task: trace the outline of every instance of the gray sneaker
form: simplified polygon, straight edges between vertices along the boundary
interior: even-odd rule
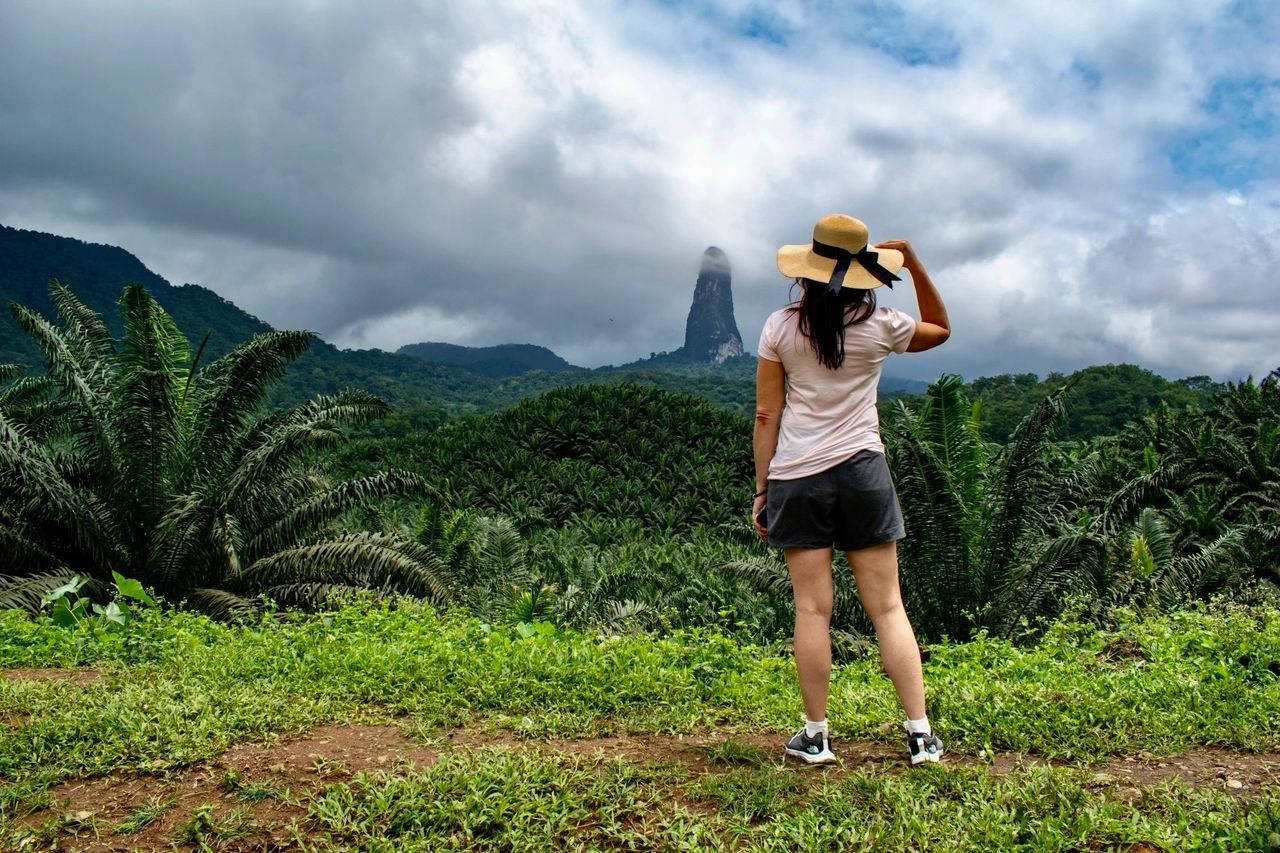
[[[927,734],[907,732],[907,737],[910,754],[910,762],[913,766],[928,762],[938,762],[944,753],[943,745],[940,739],[932,733]]]
[[[825,729],[812,738],[806,734],[806,730],[802,728],[785,743],[785,753],[798,758],[809,764],[819,764],[836,762],[836,757],[830,748],[829,734]]]

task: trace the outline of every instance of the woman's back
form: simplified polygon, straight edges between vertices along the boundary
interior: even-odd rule
[[[803,289],[800,302],[769,316],[761,336],[756,375],[756,413],[752,439],[756,491],[750,512],[757,535],[783,551],[794,593],[795,629],[793,647],[805,711],[803,728],[784,743],[785,753],[811,764],[835,762],[826,717],[831,669],[830,621],[833,607],[832,550],[843,550],[853,572],[864,611],[876,629],[884,671],[890,676],[907,717],[904,722],[911,765],[939,761],[945,749],[933,732],[927,716],[919,648],[901,599],[896,542],[907,534],[878,429],[876,388],[888,352],[922,351],[938,345],[951,333],[944,306],[918,258],[905,239],[870,245],[866,224],[841,213],[822,217],[814,227],[812,243],[785,245],[778,250],[778,271]],[[895,308],[875,308],[875,289],[899,280],[898,271],[909,272],[922,317],[919,322]]]
[[[894,308],[877,307],[865,321],[856,322],[844,329],[844,361],[835,370],[821,364],[813,347],[799,330],[800,313],[789,306],[771,314],[763,327],[758,352],[759,356],[782,364],[787,378],[786,405],[782,413],[777,447],[769,468],[770,479],[795,479],[821,472],[865,449],[883,452],[876,408],[876,391],[883,361],[890,352],[905,352],[917,327],[914,318]]]

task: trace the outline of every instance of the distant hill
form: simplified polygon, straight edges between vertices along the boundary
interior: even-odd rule
[[[751,383],[753,394],[757,360],[757,355],[748,354],[731,357],[717,364],[691,361],[680,351],[656,353],[647,358],[619,366],[598,367],[598,371],[632,372],[641,371],[657,371],[692,377],[716,377],[721,379]],[[928,382],[882,375],[879,386],[880,393],[922,393],[928,386]]]
[[[630,369],[588,370],[572,366],[550,350],[528,344],[473,349],[445,344],[428,344],[434,355],[472,362],[471,367],[381,350],[343,350],[319,339],[286,373],[269,398],[272,405],[287,405],[346,387],[363,387],[397,405],[459,413],[502,410],[534,394],[577,383],[631,382],[695,394],[725,408],[745,413],[751,405],[753,390],[749,372],[712,370],[651,369],[639,363]],[[195,285],[174,286],[147,268],[140,260],[122,248],[0,225],[0,305],[18,301],[52,318],[54,309],[48,296],[49,280],[59,279],[102,316],[116,335],[121,333],[116,304],[126,282],[141,282],[173,318],[194,348],[207,330],[212,332],[206,356],[212,359],[271,326],[208,289]],[[23,363],[36,370],[44,363],[38,349],[5,311],[0,312],[0,363]],[[515,376],[517,365],[526,368]]]
[[[722,408],[748,415],[754,408],[755,355],[732,356],[717,364],[692,362],[682,351],[658,353],[628,364],[587,370],[573,366],[545,347],[515,344],[477,349],[442,343],[414,344],[395,354],[379,350],[341,350],[319,339],[287,372],[272,394],[271,405],[290,404],[347,387],[364,387],[399,407],[416,410],[402,415],[404,424],[432,424],[447,414],[503,410],[531,396],[570,385],[630,382],[699,396]],[[209,330],[208,358],[214,358],[271,326],[206,288],[190,284],[175,286],[151,271],[125,249],[0,225],[0,303],[19,302],[52,317],[54,310],[48,296],[48,281],[58,278],[101,315],[115,334],[121,333],[116,304],[126,282],[141,282],[170,314],[194,347]],[[1203,376],[1171,381],[1135,365],[1098,365],[1081,370],[1068,407],[1067,436],[1084,438],[1113,432],[1130,418],[1163,404],[1179,406],[1204,402],[1223,386]],[[990,376],[969,382],[969,395],[982,401],[982,427],[989,438],[1002,442],[1037,401],[1069,378],[1060,374]],[[44,361],[33,343],[5,311],[0,313],[0,363],[21,362],[37,370]],[[923,381],[881,377],[881,397],[917,394],[928,386]]]
[[[1064,434],[1072,438],[1088,438],[1115,433],[1129,421],[1164,405],[1177,409],[1190,405],[1205,406],[1214,395],[1225,389],[1225,385],[1205,376],[1195,376],[1171,381],[1135,364],[1107,364],[1087,367],[1069,374],[1051,373],[1041,379],[1035,374],[1007,374],[976,379],[968,383],[968,392],[973,399],[981,401],[981,420],[984,434],[992,440],[1003,442],[1010,436],[1018,423],[1043,398],[1073,378],[1076,382],[1069,394]]]
[[[9,302],[18,302],[52,318],[54,310],[47,291],[50,279],[57,279],[71,287],[85,304],[102,314],[113,334],[122,334],[116,306],[126,282],[140,282],[163,305],[190,340],[197,344],[206,329],[212,332],[208,353],[217,357],[254,334],[267,330],[271,327],[206,288],[195,285],[174,286],[145,267],[136,257],[121,248],[0,225],[0,302],[6,307],[0,320],[0,363],[22,363],[36,366],[43,361],[33,341],[16,325],[6,310]]]
[[[56,278],[71,288],[87,305],[100,313],[116,336],[122,333],[116,305],[126,282],[141,282],[168,312],[195,348],[207,330],[211,334],[205,358],[216,358],[253,335],[269,330],[271,326],[206,288],[191,284],[174,286],[147,268],[140,260],[122,248],[0,225],[0,305],[16,301],[52,318],[55,310],[48,296],[48,282]],[[377,350],[342,350],[320,340],[291,368],[273,392],[272,404],[288,404],[353,385],[366,388],[397,404],[446,406],[461,399],[464,409],[488,408],[480,403],[466,404],[478,395],[485,401],[493,381],[470,371]],[[4,310],[0,316],[0,363],[19,363],[38,368],[44,361],[34,343]]]
[[[426,361],[463,367],[489,377],[500,378],[518,375],[534,370],[541,370],[550,372],[581,371],[585,369],[571,364],[552,351],[544,347],[531,344],[507,344],[483,347],[472,347],[440,342],[424,342],[402,346],[395,352],[399,354],[412,356]]]

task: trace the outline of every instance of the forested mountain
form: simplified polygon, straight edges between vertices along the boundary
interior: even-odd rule
[[[318,394],[328,394],[349,386],[369,389],[396,406],[418,409],[410,421],[435,421],[424,410],[458,413],[499,410],[533,395],[571,384],[627,381],[699,395],[722,407],[745,413],[753,404],[755,356],[741,356],[719,365],[695,364],[665,355],[626,365],[590,370],[575,367],[547,348],[518,344],[479,348],[433,343],[409,345],[396,354],[379,350],[341,350],[319,339],[269,394],[270,405],[294,405]],[[141,283],[172,318],[194,351],[207,331],[210,335],[205,357],[218,357],[254,334],[270,330],[271,326],[206,288],[194,285],[173,286],[122,248],[0,225],[0,302],[25,305],[48,317],[54,314],[48,284],[55,279],[69,286],[86,305],[102,315],[113,335],[122,333],[116,307],[126,282]],[[0,320],[0,363],[19,363],[34,369],[43,363],[43,356],[6,313]],[[882,389],[922,390],[926,383],[886,380]]]
[[[396,353],[415,357],[427,361],[464,367],[487,376],[498,378],[519,375],[536,369],[552,372],[585,370],[580,367],[570,364],[558,355],[545,347],[529,344],[506,344],[483,347],[471,347],[441,342],[424,342],[401,346]]]
[[[1064,433],[1070,438],[1089,438],[1117,433],[1129,420],[1155,410],[1162,404],[1178,409],[1193,404],[1203,405],[1226,387],[1207,376],[1197,376],[1171,381],[1133,364],[1094,365],[1070,374],[1050,373],[1042,381],[1034,374],[1007,374],[973,380],[965,387],[970,396],[981,401],[981,420],[984,436],[995,441],[1006,441],[1018,423],[1041,400],[1070,381],[1073,385],[1071,409],[1067,412]]]
[[[28,306],[49,318],[55,310],[49,294],[49,282],[56,278],[71,287],[86,305],[102,315],[113,335],[120,336],[122,329],[116,307],[126,282],[140,283],[158,300],[195,346],[205,330],[212,332],[206,354],[217,357],[254,334],[269,330],[270,326],[204,287],[193,285],[174,286],[147,268],[140,260],[122,248],[0,225],[0,301]],[[6,313],[0,325],[0,363],[41,364],[43,359],[31,338],[22,332]]]
[[[0,302],[27,305],[48,318],[55,310],[49,295],[49,282],[56,279],[69,286],[88,307],[101,314],[114,336],[123,333],[116,307],[126,282],[141,283],[173,319],[194,352],[207,331],[210,337],[203,358],[217,358],[253,335],[272,329],[269,325],[206,288],[190,284],[175,287],[149,269],[125,249],[0,225]],[[342,388],[357,386],[373,391],[394,404],[444,404],[446,400],[468,399],[487,384],[485,378],[461,369],[376,350],[340,350],[320,340],[294,366],[287,381],[272,390],[271,401],[274,405],[296,404],[318,393],[332,393]],[[6,311],[0,321],[0,363],[18,363],[37,368],[44,360],[29,336],[25,336]]]
[[[406,411],[379,428],[440,423],[444,415],[501,410],[538,393],[573,384],[629,382],[694,394],[728,410],[747,414],[754,404],[755,355],[733,356],[718,364],[692,362],[681,351],[656,353],[631,363],[588,370],[574,367],[549,349],[526,344],[474,348],[442,343],[412,344],[395,353],[378,350],[341,350],[318,339],[269,394],[270,405],[295,405],[317,394],[330,394],[347,387],[363,387]],[[211,335],[203,358],[214,359],[269,325],[202,286],[169,284],[124,249],[0,225],[0,302],[26,305],[49,317],[54,311],[47,286],[54,278],[68,285],[84,303],[102,315],[114,335],[121,333],[116,306],[126,282],[141,282],[177,324],[194,352],[207,330]],[[1002,442],[1039,401],[1073,377],[1077,381],[1064,432],[1067,437],[1091,437],[1114,432],[1128,420],[1165,403],[1175,408],[1207,400],[1220,386],[1203,376],[1171,381],[1131,364],[1090,367],[1069,376],[1051,373],[1042,380],[1033,374],[1006,375],[976,379],[966,386],[970,397],[980,401],[983,436]],[[0,320],[0,363],[20,363],[38,369],[44,358],[6,313]],[[879,388],[883,398],[921,394],[928,385],[923,381],[883,377]]]

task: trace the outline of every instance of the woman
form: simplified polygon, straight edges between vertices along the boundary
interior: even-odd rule
[[[812,244],[782,246],[778,253],[778,269],[802,287],[801,300],[773,313],[764,324],[758,352],[757,405],[753,442],[757,488],[751,516],[758,535],[784,550],[795,598],[794,656],[805,709],[804,728],[786,742],[786,752],[809,763],[833,762],[826,716],[831,659],[832,547],[845,551],[863,606],[875,626],[883,666],[893,683],[907,718],[905,725],[912,765],[939,760],[944,750],[927,721],[920,652],[900,596],[896,542],[905,532],[879,433],[875,391],[887,354],[922,351],[941,345],[951,333],[944,305],[907,240],[890,240],[869,248],[867,227],[858,220],[839,214],[825,216],[815,225]],[[901,279],[895,274],[905,268],[911,275],[920,311],[920,321],[897,309],[876,306],[875,289]]]

